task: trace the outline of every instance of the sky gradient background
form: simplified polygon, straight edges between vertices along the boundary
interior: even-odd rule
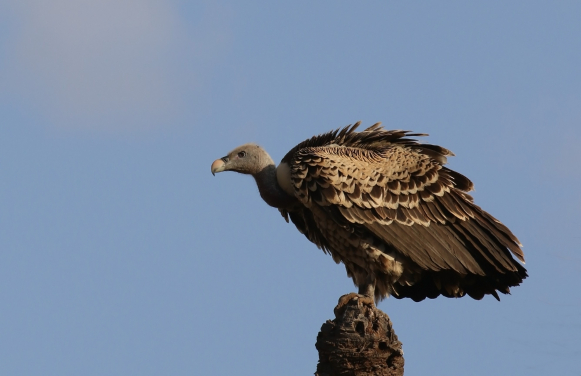
[[[474,180],[476,202],[510,227],[523,243],[530,277],[499,303],[494,299],[385,300],[378,305],[391,317],[404,349],[407,375],[579,375],[581,371],[581,189],[581,3],[575,2],[513,1],[421,3],[375,1],[350,5],[333,1],[272,3],[260,2],[125,0],[80,1],[0,0],[0,375],[306,375],[314,373],[318,356],[314,344],[319,327],[332,316],[338,297],[355,289],[343,270],[282,219],[278,211],[262,202],[251,178],[228,172],[212,178],[210,163],[241,143],[258,142],[278,161],[298,141],[362,119],[365,126],[381,120],[386,128],[430,133],[426,140],[454,150],[449,166]]]

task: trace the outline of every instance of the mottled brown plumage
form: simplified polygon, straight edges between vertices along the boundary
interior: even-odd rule
[[[337,263],[342,262],[361,293],[381,299],[389,295],[399,298],[408,297],[418,301],[439,296],[460,297],[467,295],[479,300],[487,293],[499,298],[497,292],[508,293],[510,287],[519,285],[527,275],[526,270],[510,254],[524,262],[524,256],[518,240],[507,227],[473,203],[472,197],[466,193],[474,188],[472,182],[461,174],[444,167],[447,156],[453,156],[452,152],[439,146],[419,143],[408,137],[425,136],[404,131],[386,131],[378,123],[361,132],[356,132],[357,124],[311,138],[294,147],[282,160],[278,168],[263,149],[253,144],[242,145],[212,165],[212,172],[230,170],[254,175],[262,198],[270,205],[279,208],[285,219],[293,222],[298,230],[325,252],[330,254]]]

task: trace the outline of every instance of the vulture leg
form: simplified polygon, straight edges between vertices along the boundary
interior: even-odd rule
[[[375,277],[371,275],[368,274],[366,279],[364,283],[358,286],[359,288],[359,292],[358,290],[359,295],[363,295],[363,300],[367,301],[368,299],[371,300],[371,304],[375,303]]]
[[[364,296],[373,298],[374,296],[375,286],[375,282],[371,282],[373,283],[368,283],[359,286],[358,293],[360,295],[364,295]]]

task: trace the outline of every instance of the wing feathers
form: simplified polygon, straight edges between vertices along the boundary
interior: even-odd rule
[[[526,270],[511,257],[510,252],[524,263],[524,256],[518,240],[507,227],[474,204],[471,196],[467,192],[473,189],[473,183],[463,175],[445,167],[446,157],[455,155],[447,149],[434,145],[424,145],[406,137],[423,135],[402,131],[386,131],[378,123],[361,132],[354,132],[360,123],[318,136],[303,142],[289,152],[282,160],[291,166],[291,177],[297,198],[309,209],[315,205],[331,208],[337,220],[357,227],[360,232],[369,234],[395,250],[404,258],[429,273],[448,271],[458,274],[432,275],[430,288],[425,281],[419,283],[416,277],[401,282],[406,288],[394,288],[393,292],[401,296],[434,297],[441,293],[447,296],[461,296],[466,293],[479,300],[487,292],[497,297],[495,289],[507,294],[508,287],[516,285],[526,277]],[[305,216],[298,220],[301,227],[316,227],[316,218]],[[488,273],[501,273],[494,279],[487,279]],[[427,290],[419,294],[416,285]],[[459,276],[463,276],[464,285],[460,285]],[[346,265],[354,262],[343,260]]]

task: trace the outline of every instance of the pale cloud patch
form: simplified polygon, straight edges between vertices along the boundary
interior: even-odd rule
[[[41,110],[51,125],[65,129],[93,129],[111,131],[130,131],[169,126],[186,106],[184,102],[184,90],[196,90],[210,65],[209,62],[222,52],[227,31],[227,20],[221,19],[223,14],[211,8],[199,17],[198,25],[189,28],[173,2],[154,0],[102,0],[98,1],[68,0],[19,0],[11,5],[16,17],[14,37],[7,42],[7,60],[2,79],[6,84],[3,90],[19,96],[33,108]]]

